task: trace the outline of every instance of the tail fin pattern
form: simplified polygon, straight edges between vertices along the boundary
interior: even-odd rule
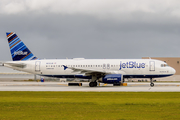
[[[35,60],[38,58],[34,56],[31,52],[26,46],[20,39],[16,34],[17,33],[11,32],[7,32],[6,35],[7,35],[7,39],[9,44],[11,54],[13,61],[20,61],[31,60]]]

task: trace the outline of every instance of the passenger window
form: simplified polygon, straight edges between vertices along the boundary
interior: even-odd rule
[[[106,69],[106,64],[103,64],[103,69]]]
[[[161,64],[161,67],[165,67],[169,65],[166,64]]]
[[[110,64],[107,64],[107,69],[110,69]]]

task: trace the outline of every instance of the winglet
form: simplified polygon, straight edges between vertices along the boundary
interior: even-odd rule
[[[68,67],[67,66],[63,65],[65,71]]]

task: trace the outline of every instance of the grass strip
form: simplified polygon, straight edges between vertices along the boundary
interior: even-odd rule
[[[137,120],[148,120],[157,119],[159,120],[180,119],[180,92],[0,92],[0,120],[13,120],[24,119],[28,120],[37,119],[72,119],[79,120],[83,119],[92,120],[96,119],[111,120],[130,120],[128,119]]]

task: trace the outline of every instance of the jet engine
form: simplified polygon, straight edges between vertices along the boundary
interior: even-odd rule
[[[106,75],[99,80],[99,82],[110,84],[120,84],[123,78],[122,74],[110,74]]]

